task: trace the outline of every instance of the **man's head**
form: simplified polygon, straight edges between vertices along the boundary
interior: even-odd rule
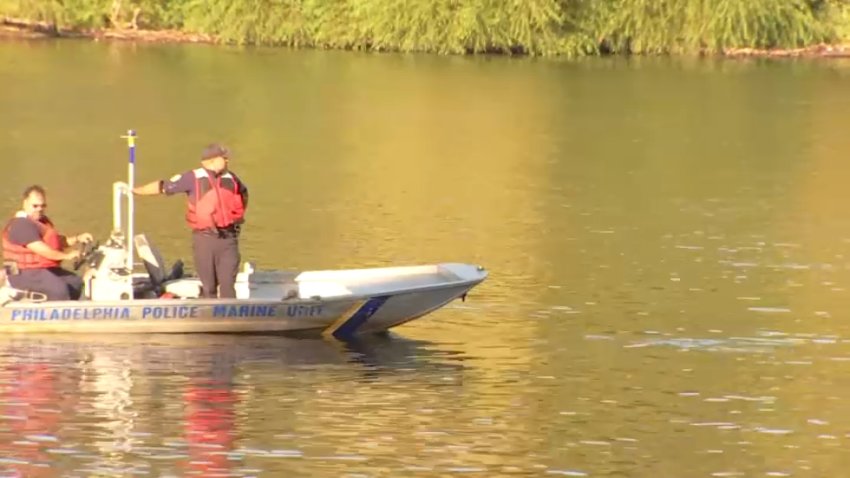
[[[227,170],[230,155],[230,151],[225,147],[217,143],[212,143],[205,148],[202,154],[201,161],[203,167],[218,174],[219,174]]]
[[[38,185],[31,185],[24,190],[23,195],[22,210],[31,218],[35,220],[39,220],[45,215],[44,212],[47,206],[45,189]]]

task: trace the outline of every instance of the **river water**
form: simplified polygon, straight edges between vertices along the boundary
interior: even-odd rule
[[[467,298],[384,337],[346,344],[276,337],[200,336],[93,337],[19,336],[0,339],[0,476],[623,476],[842,476],[850,463],[850,334],[850,217],[848,213],[850,62],[670,59],[592,59],[579,61],[391,55],[180,45],[161,46],[79,41],[0,42],[0,162],[4,170],[0,205],[10,215],[18,206],[20,190],[34,181],[47,187],[50,214],[61,230],[106,236],[111,225],[111,183],[125,178],[127,152],[121,136],[128,127],[139,131],[138,181],[166,178],[194,167],[206,142],[222,141],[235,151],[231,166],[248,184],[252,197],[241,252],[260,268],[324,269],[458,261],[482,264],[492,275]],[[152,197],[138,200],[137,223],[170,260],[192,260],[181,198]]]

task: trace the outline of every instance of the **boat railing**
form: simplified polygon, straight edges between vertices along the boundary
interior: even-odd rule
[[[124,246],[127,252],[126,264],[126,268],[132,271],[134,267],[133,226],[133,207],[132,192],[130,186],[124,182],[118,181],[113,183],[113,224],[112,231],[113,237],[117,236],[124,239]],[[126,213],[126,221],[123,217]]]

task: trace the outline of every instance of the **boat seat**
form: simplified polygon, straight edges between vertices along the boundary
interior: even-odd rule
[[[170,272],[166,273],[162,256],[158,249],[150,243],[145,234],[139,234],[134,237],[134,243],[137,253],[142,260],[151,281],[151,285],[155,290],[159,290],[166,281],[180,278],[183,274],[183,262],[178,259],[174,264]]]
[[[195,299],[201,297],[201,285],[199,280],[195,278],[180,278],[182,279],[171,280],[166,282],[163,287],[165,292],[173,294],[178,297],[188,299]]]

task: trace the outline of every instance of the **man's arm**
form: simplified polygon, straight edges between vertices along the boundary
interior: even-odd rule
[[[49,259],[58,261],[75,258],[79,256],[79,251],[72,251],[68,253],[54,249],[49,246],[42,240],[38,227],[30,221],[20,218],[15,218],[10,225],[8,231],[8,237],[10,242],[27,248],[37,254]]]
[[[42,241],[40,240],[31,242],[26,245],[27,248],[35,253],[48,259],[59,261],[73,259],[79,257],[80,251],[74,250],[67,252],[58,251],[52,248]]]
[[[132,192],[137,195],[157,195],[163,192],[163,180],[158,180],[139,186],[133,188]]]
[[[133,193],[137,195],[158,195],[160,194],[171,195],[179,193],[188,193],[194,190],[195,181],[193,172],[191,171],[185,173],[176,175],[166,180],[161,180],[155,181],[133,188]]]

